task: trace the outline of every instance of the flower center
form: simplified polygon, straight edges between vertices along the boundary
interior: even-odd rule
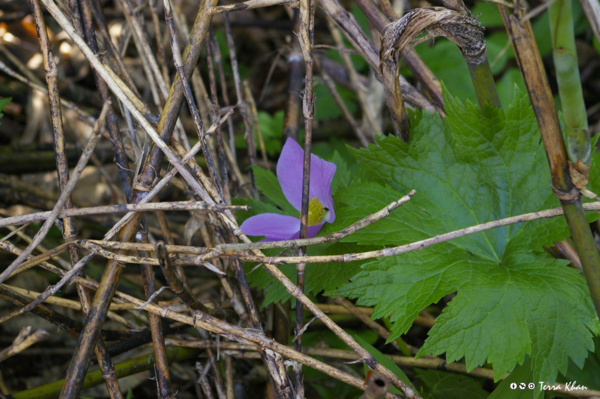
[[[318,224],[322,223],[324,219],[329,211],[329,209],[324,207],[322,203],[316,198],[311,199],[309,203],[308,212],[308,226],[318,225]]]

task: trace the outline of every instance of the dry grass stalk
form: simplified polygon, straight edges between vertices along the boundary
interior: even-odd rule
[[[300,0],[299,23],[299,33],[298,42],[301,49],[305,67],[305,84],[302,104],[305,132],[303,166],[302,193],[300,211],[300,226],[299,239],[306,238],[308,233],[308,219],[310,195],[310,179],[311,169],[313,122],[316,98],[313,92],[313,78],[314,34],[315,0]],[[296,302],[296,310],[294,349],[299,352],[302,348],[303,318],[303,306],[302,302]],[[296,395],[300,398],[304,397],[304,381],[301,364],[294,364],[293,369],[295,380]],[[297,292],[304,293],[306,263],[299,262],[296,267]],[[306,247],[299,247],[300,255],[306,255]]]
[[[165,12],[165,20],[169,30],[171,47],[175,66],[183,88],[184,95],[187,101],[188,107],[192,116],[198,137],[202,147],[204,156],[208,166],[209,173],[217,188],[222,191],[222,186],[207,138],[205,134],[201,117],[198,109],[186,74],[184,68],[176,31],[172,15],[171,4],[169,0],[164,0]]]
[[[77,1],[71,0],[71,10],[74,16],[74,26],[75,30],[80,37],[84,38],[87,44],[95,56],[97,56],[99,61],[102,62],[102,55],[100,54],[93,25],[92,9],[90,0],[85,0]],[[128,173],[129,165],[124,149],[122,140],[114,113],[111,104],[106,117],[108,131],[113,147],[121,181],[125,197],[129,199],[131,194],[131,179]],[[110,96],[108,90],[107,84],[99,74],[98,72],[94,70],[94,77],[100,96],[103,106],[110,101]],[[77,18],[79,7],[81,10],[81,18]]]
[[[87,163],[100,136],[100,128],[108,117],[112,116],[112,105],[109,99],[103,97],[103,108],[84,152],[74,171],[73,181],[69,181],[69,172],[65,150],[65,141],[58,89],[58,76],[56,66],[50,46],[42,14],[42,10],[38,0],[33,0],[32,4],[33,12],[45,66],[49,97],[52,123],[59,185],[61,196],[54,209],[50,214],[47,223],[50,228],[60,209],[58,204],[64,199],[63,205],[66,210],[73,208],[70,192],[74,189],[76,182]],[[102,338],[99,338],[95,351],[100,363],[111,399],[120,399],[121,395],[118,381],[114,373],[114,367]],[[62,235],[67,243],[74,241],[77,234],[74,217],[65,217],[63,221],[63,228]],[[83,287],[78,287],[78,293],[84,313],[88,313],[91,302],[89,294]],[[69,247],[70,262],[72,268],[79,262],[80,258],[76,248]],[[43,301],[37,298],[33,302],[21,308],[21,312],[27,312]],[[84,6],[84,21],[90,17]],[[37,237],[39,243],[44,239],[45,234]],[[115,152],[119,153],[118,145],[114,142]],[[30,246],[35,247],[35,237]],[[109,123],[109,127],[116,128],[113,124]]]
[[[468,372],[466,365],[462,363],[448,363],[439,358],[425,357],[417,359],[407,356],[389,355],[385,355],[396,364],[400,366],[430,369],[443,369],[450,372],[468,375],[473,377],[494,380],[494,370],[478,367]],[[188,340],[167,338],[167,344],[178,346],[196,348],[200,349],[207,348],[216,348],[219,344],[220,349],[228,353],[232,351],[253,351],[257,350],[257,346],[249,343],[223,342],[217,342],[205,340]],[[360,358],[352,351],[326,348],[310,347],[306,346],[302,348],[302,353],[306,355],[334,358],[352,361]]]
[[[226,253],[218,254],[221,256],[234,256],[245,261],[261,263],[265,265],[295,264],[300,262],[313,263],[342,262],[344,263],[373,258],[394,256],[399,254],[426,248],[426,247],[467,235],[473,234],[488,230],[513,224],[520,223],[546,218],[561,216],[565,213],[562,208],[554,208],[548,210],[530,213],[506,218],[450,232],[412,243],[385,249],[360,253],[325,256],[305,256],[271,257],[239,254],[235,255]],[[600,202],[583,204],[583,210],[587,211],[600,210]],[[210,259],[210,256],[204,255],[200,255],[198,260],[194,261],[195,264]]]
[[[377,134],[382,134],[381,128],[375,120],[375,116],[372,113],[372,108],[368,106],[368,102],[365,93],[365,87],[360,84],[358,75],[348,53],[341,51],[339,53],[350,79],[354,89],[357,94],[363,113],[372,129],[371,137]],[[327,18],[327,25],[337,46],[344,49],[344,44],[341,33],[335,26],[331,18]],[[367,147],[367,141],[362,131],[358,127],[354,127],[353,122],[350,122],[358,137],[364,147]],[[325,76],[324,79],[328,79]]]
[[[217,152],[219,163],[219,172],[222,183],[221,187],[222,187],[224,199],[227,204],[231,204],[231,196],[229,180],[228,161],[224,151],[229,148],[224,141],[221,129],[217,129],[216,134]],[[208,106],[212,110],[211,115],[212,122],[215,122],[218,118],[219,101],[218,100],[216,78],[214,68],[211,39],[210,36],[206,40],[206,48],[208,68],[209,78],[210,97],[205,96]],[[195,74],[194,77],[200,82],[202,81],[198,75],[200,74]],[[231,164],[235,164],[235,162],[231,162]]]
[[[390,212],[409,201],[417,191],[413,190],[398,200],[391,203],[381,210],[370,215],[356,222],[342,230],[325,236],[301,239],[251,243],[239,244],[223,244],[213,248],[216,254],[233,251],[235,252],[253,249],[282,248],[298,248],[298,247],[338,241],[361,229],[382,219],[389,216]]]
[[[344,307],[340,305],[328,304],[316,304],[324,313],[331,314],[354,314]],[[422,326],[432,328],[435,324],[435,318],[429,314],[424,311],[423,310],[415,320],[414,324]],[[373,312],[373,308],[365,307],[361,307],[353,306],[356,310],[366,315],[367,316],[371,316]]]
[[[245,100],[250,109],[252,117],[252,122],[251,124],[256,130],[257,135],[261,152],[261,155],[263,159],[264,166],[268,171],[269,167],[266,150],[258,118],[258,114],[256,104],[249,85],[247,80],[243,81],[243,85]]]
[[[231,356],[226,355],[225,358],[226,380],[226,398],[229,399],[234,399],[234,392],[233,369],[233,365],[232,361]]]
[[[47,338],[48,332],[42,329],[37,330],[33,333],[30,333],[32,328],[28,326],[23,328],[10,346],[4,350],[0,351],[0,363],[6,359],[19,353],[31,346]]]
[[[595,36],[596,40],[600,43],[600,3],[593,0],[580,0],[582,7],[591,26]]]
[[[64,205],[67,201],[81,173],[86,165],[99,138],[99,134],[100,128],[104,121],[110,103],[106,103],[100,117],[97,122],[91,135],[86,148],[82,154],[72,175],[62,192],[60,197],[50,215],[39,231],[35,236],[33,241],[0,275],[0,283],[4,281],[32,252],[37,245],[43,240],[53,225]]]
[[[321,77],[329,92],[349,123],[356,135],[356,136],[363,147],[368,147],[369,142],[361,129],[344,102],[339,93],[335,84],[332,79],[326,71],[320,68],[318,59],[314,59],[318,66]],[[364,116],[368,113],[368,109],[364,106],[363,111]],[[362,93],[362,89],[358,88],[357,93]],[[362,100],[360,104],[366,104]],[[359,98],[363,95],[359,94]]]
[[[210,212],[228,209],[231,210],[249,210],[249,206],[237,205],[209,205],[203,202],[182,201],[178,202],[172,202],[133,204],[114,205],[72,209],[66,209],[60,212],[58,218],[103,214],[111,214],[123,212],[140,212],[184,210],[189,211]],[[51,211],[21,215],[0,219],[0,227],[30,223],[45,220],[50,216]]]
[[[224,14],[223,17],[232,70],[233,71],[234,83],[237,101],[236,107],[240,110],[244,126],[244,137],[246,144],[249,163],[251,167],[256,165],[256,149],[254,139],[253,121],[249,118],[248,111],[238,67],[237,56],[228,14]],[[258,192],[255,186],[254,173],[250,167],[250,190],[253,198],[258,200]]]
[[[376,322],[371,320],[364,312],[362,312],[348,300],[344,298],[340,297],[335,297],[334,300],[335,302],[345,308],[349,312],[355,316],[362,322],[377,333],[381,337],[387,341],[391,335],[391,334],[387,329]],[[393,340],[389,343],[393,346],[398,350],[402,350],[396,340]],[[404,344],[411,350],[412,346]]]
[[[287,59],[288,73],[287,92],[284,115],[283,139],[291,138],[298,141],[299,122],[300,118],[302,99],[300,94],[303,88],[304,66],[299,40],[293,40],[291,49]],[[300,19],[299,10],[294,10],[294,26],[293,31],[294,35],[299,36],[300,28]]]
[[[298,8],[299,0],[249,0],[249,1],[227,5],[219,6],[211,8],[210,12],[213,14],[239,11],[248,10],[256,8],[267,7],[275,5],[287,5],[293,8]]]
[[[81,303],[76,301],[54,296],[49,296],[45,301],[45,303],[53,305],[59,306],[70,309],[81,311],[82,309]],[[13,286],[9,288],[27,298],[31,299],[35,299],[41,294],[38,292],[32,291]],[[134,309],[134,306],[130,304],[118,304],[113,302],[110,306],[110,311],[117,311],[130,310]]]
[[[169,254],[163,241],[158,241],[155,245],[155,251],[165,278],[170,288],[182,301],[192,309],[197,310],[215,317],[226,319],[231,319],[232,315],[220,310],[214,310],[204,305],[188,290],[177,276],[173,267]]]
[[[524,2],[519,2],[514,14],[509,15],[505,7],[499,6],[500,12],[504,22],[523,76],[538,123],[546,152],[551,174],[553,192],[561,203],[576,248],[580,258],[588,286],[597,313],[600,317],[600,256],[582,206],[580,190],[572,183],[566,149],[553,98],[547,79],[545,70],[533,34],[530,21],[522,22],[526,9]]]
[[[171,390],[171,379],[162,326],[161,317],[155,314],[149,314],[148,317],[152,340],[152,344],[156,360],[155,369],[155,375],[157,383],[157,397],[160,399],[170,399],[172,395]],[[155,274],[151,265],[145,264],[141,264],[141,273],[143,281],[143,288],[148,302],[152,302],[156,301],[155,278]],[[148,243],[148,231],[146,223],[144,219],[141,224],[139,236],[141,236],[138,240],[144,243]],[[147,252],[139,251],[140,256],[147,256]]]

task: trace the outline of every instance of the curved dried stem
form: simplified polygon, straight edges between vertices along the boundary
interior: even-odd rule
[[[407,115],[402,102],[402,96],[398,79],[400,67],[399,62],[401,54],[412,45],[418,44],[433,37],[444,36],[456,44],[464,55],[475,62],[481,63],[482,56],[487,60],[485,41],[483,35],[483,28],[474,18],[449,9],[437,7],[413,9],[400,19],[390,24],[385,28],[380,55],[380,68],[384,82],[384,88],[387,104],[392,112],[392,116],[397,130],[401,133],[403,138],[407,141],[409,128]],[[429,34],[423,37],[418,37],[424,30]]]
[[[436,108],[442,115],[444,111],[444,105],[441,88],[441,84],[432,72],[413,49],[408,49],[400,54],[403,61],[418,81],[422,86],[429,99],[434,103]],[[354,0],[359,8],[363,11],[373,28],[383,35],[386,27],[391,22],[395,22],[398,16],[387,7],[383,6],[381,11],[379,9],[373,0]],[[384,11],[385,15],[380,12]]]

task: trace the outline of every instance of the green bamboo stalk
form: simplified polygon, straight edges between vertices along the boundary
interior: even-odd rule
[[[153,369],[155,362],[155,356],[144,355],[115,365],[115,371],[117,378],[121,378],[148,370]],[[49,384],[26,390],[10,395],[11,399],[53,399],[58,397],[65,380],[60,380]],[[167,358],[170,363],[181,361],[194,357],[200,350],[179,347],[167,348]],[[83,389],[93,387],[102,384],[104,381],[101,369],[99,369],[87,373],[84,378]]]
[[[579,160],[589,168],[591,159],[591,146],[586,113],[581,84],[575,44],[573,21],[571,0],[555,0],[549,8],[549,16],[553,49],[553,55],[565,126],[565,132],[567,148],[567,153],[571,162],[575,165]]]

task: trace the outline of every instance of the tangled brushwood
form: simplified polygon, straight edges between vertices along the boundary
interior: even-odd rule
[[[357,398],[370,399],[600,397],[600,200],[600,156],[595,147],[600,126],[600,10],[596,0],[513,1],[441,0],[252,0],[237,3],[214,0],[8,0],[0,3],[0,341],[0,397],[15,399],[52,398],[187,398],[252,399]]]

